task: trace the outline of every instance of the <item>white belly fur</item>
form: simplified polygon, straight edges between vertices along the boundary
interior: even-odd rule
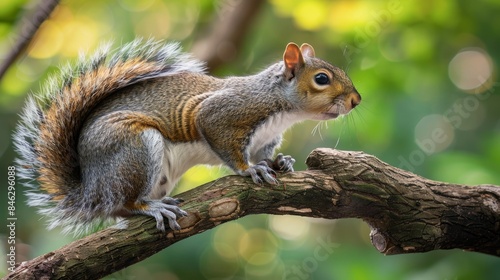
[[[150,197],[154,197],[158,198],[170,194],[180,178],[188,169],[198,164],[219,165],[223,163],[215,153],[213,153],[206,143],[199,141],[188,143],[172,143],[165,140],[162,173],[159,179],[160,181],[164,174],[167,178],[167,182],[163,185],[157,184]]]

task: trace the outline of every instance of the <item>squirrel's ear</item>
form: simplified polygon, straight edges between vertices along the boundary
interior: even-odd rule
[[[287,80],[291,80],[295,76],[298,69],[304,66],[305,63],[300,49],[297,44],[293,43],[289,43],[286,47],[283,57],[284,63],[286,68],[285,71],[285,76]]]
[[[302,53],[303,56],[311,57],[315,57],[315,53],[314,48],[310,45],[306,43],[305,43],[301,45],[300,49]]]

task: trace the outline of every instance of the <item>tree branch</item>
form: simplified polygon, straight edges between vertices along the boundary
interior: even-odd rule
[[[239,51],[249,28],[256,17],[260,9],[266,1],[262,0],[254,0],[250,1],[240,0],[227,0],[223,2],[220,10],[216,14],[217,18],[213,23],[210,31],[207,36],[196,41],[192,48],[192,53],[199,59],[206,62],[208,70],[212,71],[226,62],[235,58]]]
[[[176,242],[212,228],[222,223],[252,214],[284,214],[333,219],[353,217],[364,219],[371,227],[371,240],[376,249],[385,254],[398,254],[457,248],[500,256],[500,187],[491,185],[469,186],[432,181],[389,165],[372,156],[359,152],[350,152],[327,149],[315,149],[307,159],[308,170],[289,173],[279,177],[281,184],[277,186],[256,186],[248,177],[228,176],[193,189],[177,196],[185,200],[182,206],[190,215],[179,220],[182,230],[177,232],[170,231],[165,234],[158,231],[152,218],[140,216],[130,218],[128,229],[109,228],[74,242],[60,249],[21,264],[14,273],[8,275],[5,279],[38,279],[48,276],[54,279],[65,277],[72,279],[93,279],[102,277],[144,259]]]
[[[28,45],[44,21],[48,18],[55,8],[59,3],[59,0],[42,0],[36,7],[33,13],[28,15],[24,16],[19,29],[19,34],[17,39],[14,45],[10,51],[0,65],[0,80],[9,68],[20,55],[22,52]]]

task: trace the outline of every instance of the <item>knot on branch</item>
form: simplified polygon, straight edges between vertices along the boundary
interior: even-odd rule
[[[381,253],[388,255],[401,254],[414,252],[419,251],[416,249],[422,247],[418,240],[410,240],[412,241],[405,240],[404,236],[402,237],[397,234],[391,236],[389,232],[385,232],[379,229],[380,228],[371,227],[370,236],[370,240],[375,248]],[[424,245],[427,242],[432,245],[434,241],[426,241],[422,241]],[[414,235],[412,239],[418,239],[418,237],[414,237],[417,235]],[[396,241],[395,244],[392,240]],[[436,238],[431,238],[434,240]],[[425,238],[422,236],[424,240]],[[408,244],[404,243],[408,242]]]
[[[384,253],[386,250],[388,244],[387,239],[384,235],[384,234],[380,232],[377,228],[373,228],[373,226],[370,233],[370,238],[371,242],[374,246],[379,252]]]
[[[215,222],[233,219],[239,215],[240,211],[240,204],[238,199],[232,198],[223,198],[212,202],[209,206],[208,212],[210,219],[210,221]]]

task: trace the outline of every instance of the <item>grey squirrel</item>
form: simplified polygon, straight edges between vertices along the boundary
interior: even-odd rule
[[[49,229],[61,224],[66,232],[85,231],[93,222],[109,218],[140,214],[155,217],[158,230],[165,231],[164,218],[172,230],[181,229],[176,219],[187,214],[177,206],[181,201],[168,196],[183,173],[196,164],[226,165],[239,175],[250,176],[256,184],[267,183],[276,184],[275,171],[293,171],[294,158],[280,154],[273,160],[274,151],[280,145],[283,132],[295,123],[308,119],[327,120],[346,114],[360,103],[361,97],[346,74],[340,69],[316,57],[312,46],[304,44],[300,47],[294,43],[287,44],[282,60],[252,76],[217,78],[204,74],[204,64],[182,52],[176,43],[166,44],[150,40],[146,42],[138,39],[112,53],[108,44],[89,58],[82,57],[75,66],[66,67],[58,77],[48,82],[41,94],[29,97],[14,136],[20,174],[30,188],[27,193],[29,205],[39,207],[41,213],[49,217]],[[38,185],[31,184],[38,179]]]

